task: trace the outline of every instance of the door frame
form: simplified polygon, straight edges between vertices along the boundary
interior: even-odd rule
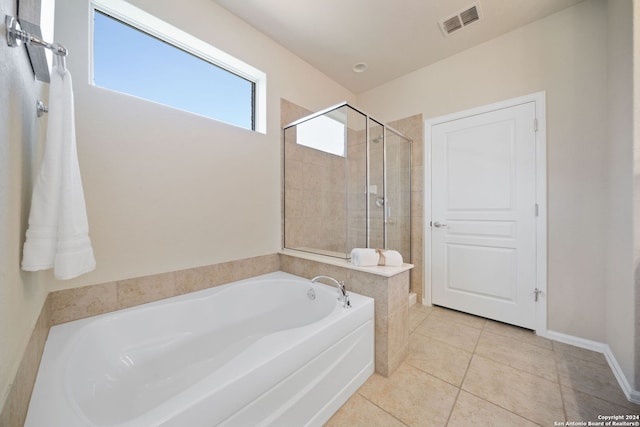
[[[431,175],[432,149],[432,128],[437,125],[456,120],[486,113],[496,110],[508,108],[531,102],[535,102],[535,117],[537,121],[535,160],[536,178],[535,201],[538,207],[538,215],[535,222],[536,234],[536,273],[535,286],[541,291],[540,298],[535,310],[535,331],[537,335],[547,336],[547,217],[547,177],[546,154],[546,91],[540,91],[535,93],[433,118],[426,119],[424,123],[424,163],[425,167],[424,182],[424,265],[423,305],[432,305],[431,247],[432,241],[432,230],[430,224],[432,220],[432,202],[431,193],[432,179]]]

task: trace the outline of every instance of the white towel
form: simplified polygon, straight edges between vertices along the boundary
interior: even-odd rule
[[[54,54],[54,63],[50,86],[48,122],[44,154],[33,192],[29,223],[23,250],[22,269],[26,271],[35,271],[53,268],[55,279],[71,279],[95,269],[96,264],[88,232],[88,224],[84,197],[76,148],[72,82],[70,74],[64,65],[64,59]]]
[[[379,256],[375,249],[363,248],[354,248],[351,252],[351,261],[353,265],[360,267],[370,266],[374,266],[378,265]]]
[[[377,249],[376,251],[379,255],[380,259],[378,265],[389,266],[403,266],[403,260],[402,256],[398,251],[385,249]]]

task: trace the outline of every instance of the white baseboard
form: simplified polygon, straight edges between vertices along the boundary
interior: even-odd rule
[[[623,372],[609,345],[606,345],[606,350],[604,353],[605,357],[617,380],[626,396],[628,400],[636,404],[640,404],[640,391],[633,389]]]
[[[624,374],[609,345],[603,343],[585,339],[549,330],[544,334],[538,334],[549,339],[600,353],[604,355],[612,371],[622,390],[629,401],[636,404],[640,404],[640,391],[633,389],[630,383]]]
[[[608,346],[606,344],[562,333],[554,331],[548,330],[543,336],[549,339],[571,345],[581,348],[593,351],[604,354]]]

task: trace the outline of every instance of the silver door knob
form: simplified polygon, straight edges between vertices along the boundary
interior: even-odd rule
[[[438,222],[439,221],[435,221],[433,224],[433,226],[437,228],[445,227],[448,225]]]

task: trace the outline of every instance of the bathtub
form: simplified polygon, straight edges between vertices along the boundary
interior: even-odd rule
[[[374,371],[374,344],[373,299],[351,293],[351,308],[345,308],[337,301],[335,288],[282,272],[276,272],[193,293],[52,327],[47,341],[30,404],[25,425],[29,427],[65,427],[114,426],[121,427],[178,426],[182,427],[213,426],[318,426],[323,424]]]

